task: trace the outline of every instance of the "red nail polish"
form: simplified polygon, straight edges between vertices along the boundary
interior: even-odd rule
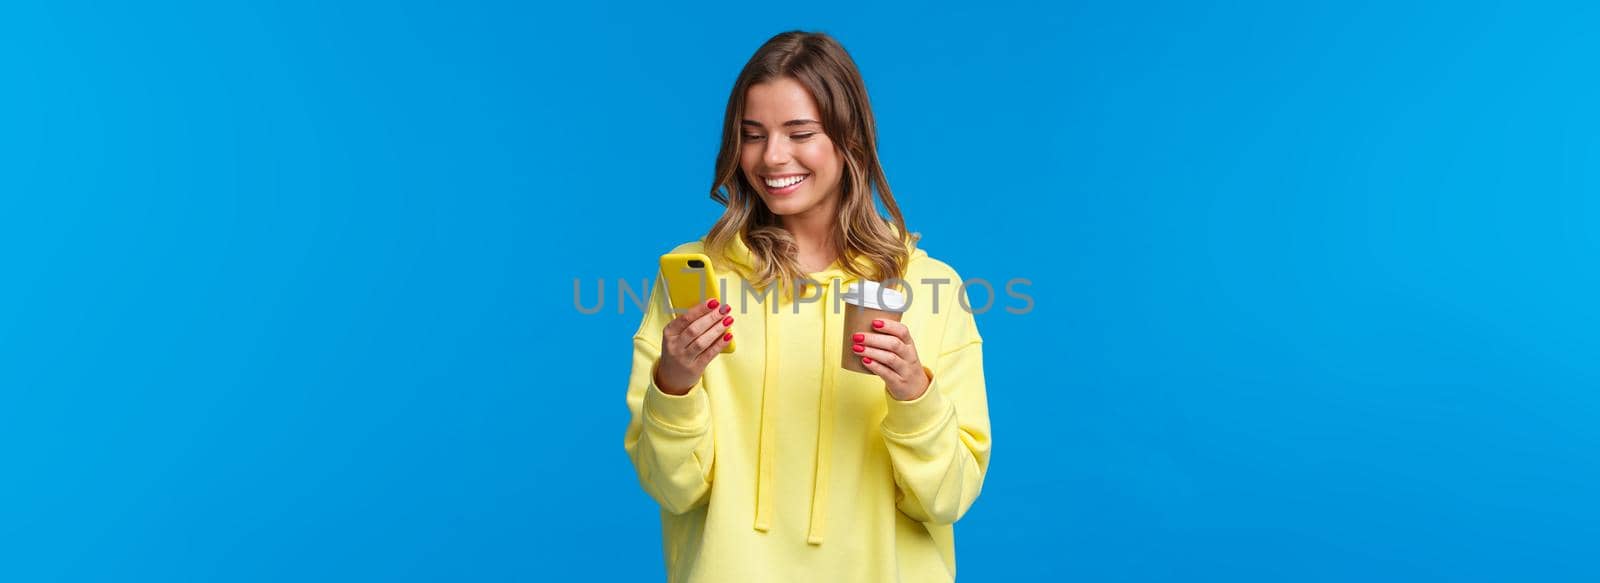
[[[723,314],[728,314],[731,310],[731,305],[723,304],[719,311]]]
[[[731,332],[724,334],[723,340],[726,341],[731,341],[732,337],[733,336]]]
[[[722,322],[724,326],[730,326],[733,322],[735,318],[729,316],[724,318]]]
[[[860,343],[864,341],[865,335],[862,333],[855,333],[852,337],[853,342]]]
[[[875,329],[879,329],[883,328],[885,324],[883,320],[873,320],[872,324]]]
[[[707,307],[714,309],[716,308],[721,304],[715,299],[710,299],[707,303]]]
[[[874,361],[869,357],[863,357],[862,361],[863,361],[864,364],[870,364]]]
[[[863,345],[857,344],[852,347],[853,351],[859,353],[864,352],[865,348]]]

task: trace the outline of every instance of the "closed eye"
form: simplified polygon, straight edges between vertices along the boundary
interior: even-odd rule
[[[790,137],[795,140],[807,140],[813,138],[816,134],[816,132],[807,132],[803,133],[792,134]],[[765,136],[750,134],[745,134],[741,137],[746,141],[759,141],[765,139]]]

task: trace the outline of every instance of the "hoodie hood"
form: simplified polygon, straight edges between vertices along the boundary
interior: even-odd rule
[[[822,337],[824,342],[820,393],[818,429],[815,453],[815,472],[807,537],[808,544],[820,545],[823,541],[830,474],[836,376],[840,367],[837,361],[843,349],[843,311],[832,309],[838,295],[850,284],[861,279],[846,272],[838,260],[822,271],[808,274],[818,284],[796,292],[807,299],[821,293],[817,301],[823,307]],[[770,392],[776,390],[779,365],[779,319],[772,316],[776,308],[763,305],[761,310],[764,321],[764,353],[756,480],[756,508],[753,529],[766,533],[771,528],[773,511],[772,488],[776,455],[771,419],[777,419],[776,400]],[[729,267],[748,282],[756,271],[754,256],[740,232],[724,252],[714,254],[716,264]],[[927,255],[912,242],[909,246],[911,252],[907,264]],[[780,301],[774,293],[767,301]]]

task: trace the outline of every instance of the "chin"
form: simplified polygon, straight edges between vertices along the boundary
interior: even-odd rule
[[[780,200],[775,203],[769,200],[767,204],[768,209],[774,214],[780,216],[786,216],[796,214],[803,210],[804,206],[796,203],[798,201],[788,200]]]

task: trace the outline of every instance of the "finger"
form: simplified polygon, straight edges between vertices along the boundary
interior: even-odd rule
[[[710,310],[692,322],[683,334],[689,342],[693,342],[720,324],[724,326],[731,325],[733,320],[732,316],[726,316],[719,310]],[[727,308],[724,304],[721,308]]]
[[[695,362],[697,367],[703,368],[718,356],[721,352],[731,341],[733,337],[732,332],[724,331],[722,335],[717,337],[715,341],[709,346],[697,357]]]
[[[852,338],[857,344],[886,351],[897,356],[899,360],[907,364],[904,369],[908,370],[916,368],[920,361],[915,347],[890,334],[857,333]]]
[[[721,306],[715,298],[704,302],[699,303],[691,307],[685,312],[679,314],[667,325],[666,330],[670,335],[674,335],[681,334],[682,330],[690,324]]]
[[[731,307],[719,302],[715,304],[716,308],[711,307],[718,300],[713,299],[698,305],[675,321],[678,326],[673,332],[673,337],[665,342],[679,348],[686,348],[710,325],[721,318],[718,312],[727,310]]]
[[[862,364],[870,372],[888,382],[893,382],[897,383],[904,382],[904,377],[900,372],[876,359],[868,357],[862,359]]]
[[[859,345],[855,346],[861,346],[860,350],[854,351],[858,357],[869,358],[875,363],[881,363],[904,377],[907,367],[907,361],[897,354],[883,349]]]
[[[720,320],[713,321],[712,325],[695,338],[687,353],[698,356],[722,339],[727,333],[733,321],[733,316],[728,316]]]
[[[852,336],[853,344],[859,344],[888,351],[908,357],[907,345],[898,338],[887,334],[857,333]]]
[[[909,328],[904,324],[897,321],[885,319],[874,319],[871,324],[873,332],[888,335],[898,339],[902,342],[909,346],[913,344]]]

